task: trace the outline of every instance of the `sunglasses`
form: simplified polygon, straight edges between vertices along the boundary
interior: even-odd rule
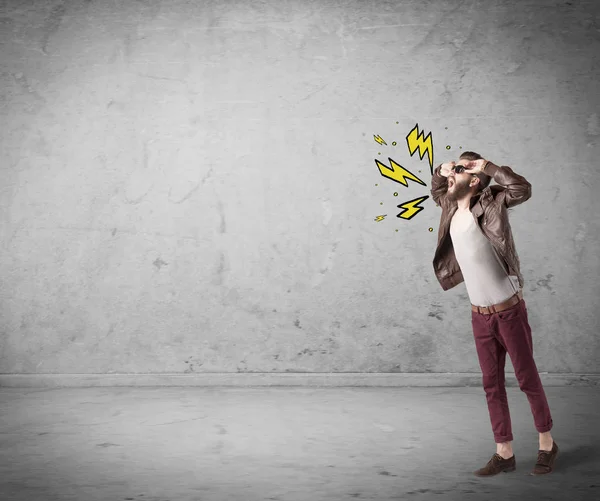
[[[462,165],[458,164],[458,165],[453,166],[451,170],[458,174],[459,173],[465,172],[465,167]]]

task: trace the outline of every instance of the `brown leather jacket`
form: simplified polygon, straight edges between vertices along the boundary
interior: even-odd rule
[[[489,186],[471,198],[470,209],[478,226],[502,258],[505,269],[509,275],[517,276],[522,289],[524,281],[520,271],[520,262],[515,247],[507,209],[522,203],[531,198],[531,184],[523,177],[517,174],[508,166],[499,166],[488,161],[483,169],[484,173],[490,175],[497,184]],[[447,178],[440,174],[441,164],[433,172],[431,194],[437,205],[442,207],[442,211],[438,233],[438,240],[433,262],[434,272],[444,291],[448,290],[463,282],[464,278],[455,255],[449,231],[451,220],[457,208],[457,202],[451,202],[447,196]]]

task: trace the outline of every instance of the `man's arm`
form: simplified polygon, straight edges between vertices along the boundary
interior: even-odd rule
[[[445,196],[447,192],[448,186],[448,182],[447,177],[443,176],[440,172],[442,165],[441,163],[433,172],[431,194],[433,199],[438,205],[442,206],[446,200]]]
[[[497,184],[506,188],[498,192],[495,198],[496,201],[504,205],[508,208],[521,204],[530,198],[532,193],[531,185],[524,177],[517,174],[508,166],[499,166],[488,160],[481,172],[492,177]]]

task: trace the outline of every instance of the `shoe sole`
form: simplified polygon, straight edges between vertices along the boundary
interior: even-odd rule
[[[487,477],[494,476],[501,473],[505,473],[512,472],[516,470],[516,466],[510,466],[512,467],[508,467],[496,473],[485,475],[487,474],[479,474],[475,472],[474,471],[474,475],[478,477]]]

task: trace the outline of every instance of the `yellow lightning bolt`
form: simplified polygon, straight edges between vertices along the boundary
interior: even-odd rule
[[[379,216],[376,216],[375,221],[378,222],[384,219],[387,215],[383,215]]]
[[[409,220],[424,208],[418,205],[428,198],[430,196],[425,196],[408,201],[396,207],[405,209],[405,211],[397,215],[397,217]]]
[[[378,167],[381,174],[383,176],[401,184],[407,187],[408,183],[405,178],[411,179],[420,184],[426,186],[426,183],[421,180],[416,176],[406,169],[395,162],[392,158],[388,158],[390,162],[390,168],[375,158],[375,162]]]
[[[387,143],[378,135],[374,135],[374,140],[380,144],[387,145]]]
[[[410,154],[413,156],[417,148],[419,149],[419,155],[421,160],[423,159],[425,152],[428,152],[430,166],[431,170],[433,166],[433,149],[431,131],[426,138],[423,138],[423,130],[419,134],[418,127],[418,122],[406,137],[406,139]]]

